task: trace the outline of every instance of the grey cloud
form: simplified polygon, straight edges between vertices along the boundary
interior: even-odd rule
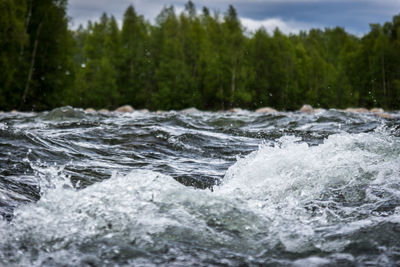
[[[297,21],[309,25],[323,25],[323,27],[329,27],[340,26],[345,28],[349,31],[358,34],[367,32],[369,28],[369,23],[382,23],[386,21],[390,21],[393,15],[400,11],[400,0],[387,0],[383,1],[373,0],[263,0],[230,0],[232,1],[222,0],[209,1],[203,0],[199,0],[194,2],[199,10],[205,5],[211,10],[216,10],[222,13],[226,11],[229,4],[234,5],[241,17],[262,21],[271,18],[279,18],[285,21]],[[69,0],[69,14],[73,19],[73,27],[88,20],[98,19],[103,12],[114,15],[117,19],[121,20],[124,12],[129,4],[133,4],[138,13],[144,15],[146,19],[153,20],[165,5],[174,5],[177,9],[181,10],[187,1],[185,0],[164,1],[160,0],[116,0],[112,1],[102,0]]]

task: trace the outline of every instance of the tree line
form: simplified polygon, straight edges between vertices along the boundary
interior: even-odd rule
[[[42,110],[67,105],[78,107],[106,108],[112,109],[123,104],[130,104],[136,108],[161,109],[180,109],[193,106],[205,110],[222,110],[234,107],[253,109],[264,106],[269,106],[283,110],[295,110],[305,103],[324,108],[343,108],[351,106],[378,107],[400,109],[400,15],[394,16],[391,22],[370,25],[370,31],[361,38],[348,33],[342,28],[313,29],[295,34],[285,35],[278,29],[269,34],[263,27],[250,34],[243,26],[234,7],[230,5],[225,13],[212,12],[205,6],[200,12],[190,0],[182,13],[177,14],[172,6],[163,8],[153,24],[137,13],[132,5],[125,10],[121,28],[113,16],[103,14],[98,21],[90,22],[76,30],[68,29],[67,0],[0,0],[0,110]]]

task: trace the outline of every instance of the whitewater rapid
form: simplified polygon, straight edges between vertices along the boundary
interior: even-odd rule
[[[21,203],[15,206],[11,220],[0,220],[0,264],[5,266],[112,265],[239,265],[350,266],[361,265],[394,266],[400,263],[400,142],[398,128],[395,123],[389,126],[382,121],[372,130],[353,132],[337,128],[334,133],[324,133],[309,141],[313,134],[320,134],[320,130],[312,130],[310,136],[283,133],[279,137],[254,139],[252,123],[259,127],[261,117],[254,117],[255,122],[243,123],[243,118],[228,117],[213,118],[209,128],[194,129],[181,124],[171,126],[169,121],[144,127],[162,140],[172,143],[177,152],[194,153],[190,163],[180,163],[175,154],[164,152],[164,168],[133,166],[127,170],[114,164],[111,151],[106,155],[101,144],[69,136],[70,145],[59,143],[56,133],[65,137],[73,132],[68,125],[52,125],[52,139],[40,138],[37,133],[43,131],[43,124],[32,135],[44,147],[53,142],[57,145],[59,153],[78,153],[77,144],[88,149],[87,157],[61,163],[48,158],[33,159],[34,149],[27,150],[21,161],[33,170],[30,179],[34,179],[39,196],[36,201],[20,191]],[[253,152],[235,154],[229,167],[221,173],[220,168],[228,164],[220,156],[195,157],[207,145],[197,145],[193,138],[203,138],[227,143],[231,142],[239,146],[251,138]],[[210,186],[188,185],[173,177],[186,169],[212,176],[224,173],[219,181]],[[80,165],[95,162],[96,166],[84,165],[90,168],[104,168],[110,171],[110,177],[90,182],[73,178],[71,168],[77,173]],[[241,124],[233,133],[213,128],[222,120]],[[297,131],[306,131],[319,125],[317,116],[313,122],[306,122],[296,126]],[[289,119],[289,115],[277,115],[266,119]],[[334,115],[327,113],[320,124],[325,124]],[[95,123],[96,132],[103,127],[101,121]],[[373,118],[361,117],[368,123],[374,123]],[[88,127],[78,128],[87,136]],[[99,150],[102,157],[95,157],[92,153]],[[249,128],[245,136],[237,131]],[[223,154],[235,149],[231,147],[224,149]],[[129,155],[122,157],[129,164]],[[117,139],[124,133],[115,132]],[[144,157],[145,152],[133,151]],[[12,200],[18,195],[10,193]],[[161,119],[155,115],[150,120]],[[144,131],[141,125],[137,131]],[[191,116],[194,121],[201,119]],[[242,151],[250,150],[245,146]]]

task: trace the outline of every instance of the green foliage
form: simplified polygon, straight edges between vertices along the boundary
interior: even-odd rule
[[[142,108],[146,107],[149,103],[148,99],[150,98],[149,92],[146,89],[150,83],[152,66],[150,58],[150,52],[148,48],[149,44],[149,34],[148,25],[142,16],[138,16],[134,10],[133,6],[129,6],[124,15],[123,24],[121,34],[121,52],[120,61],[118,65],[118,82],[117,80],[118,90],[122,99],[133,106]]]
[[[314,29],[294,35],[285,35],[277,29],[271,34],[262,28],[253,33],[246,32],[234,7],[230,5],[223,15],[216,12],[212,14],[205,6],[200,13],[192,1],[187,3],[183,12],[177,14],[172,6],[163,8],[153,26],[136,12],[132,5],[126,9],[120,29],[114,17],[103,14],[100,19],[72,31],[67,29],[66,0],[0,0],[0,9],[0,109],[9,110],[14,108],[42,110],[62,105],[112,109],[123,104],[130,104],[137,108],[164,109],[179,109],[192,106],[202,109],[217,110],[239,107],[254,109],[263,106],[271,106],[279,109],[294,110],[306,103],[323,108],[357,106],[371,107],[376,106],[392,109],[400,109],[400,14],[384,25],[372,24],[370,32],[361,38],[349,34],[342,28]]]
[[[7,109],[11,109],[17,106],[20,99],[15,87],[16,79],[15,79],[22,64],[21,60],[22,54],[22,48],[28,41],[27,35],[25,31],[25,15],[27,6],[25,1],[3,0],[0,3],[0,70],[1,68],[0,77],[0,108]]]
[[[121,47],[120,34],[116,21],[114,17],[109,17],[104,13],[99,22],[92,23],[89,29],[90,34],[86,38],[85,45],[83,49],[83,63],[81,63],[80,76],[79,82],[76,86],[77,93],[82,96],[82,104],[85,106],[91,106],[95,108],[113,108],[119,101],[119,94],[117,84],[117,70],[121,53],[120,50]]]
[[[15,1],[2,0],[0,5],[6,5],[0,8],[0,18],[7,21],[0,21],[2,35],[0,40],[4,40],[1,51],[1,69],[6,70],[0,81],[1,94],[0,99],[0,107],[5,109],[18,108],[25,110],[52,108],[61,104],[60,94],[70,86],[74,79],[74,63],[72,59],[72,48],[73,40],[67,28],[66,1],[62,0],[45,0]]]

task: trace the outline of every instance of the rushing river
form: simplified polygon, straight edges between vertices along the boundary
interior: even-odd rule
[[[207,265],[334,266],[400,266],[400,113],[394,112],[389,120],[370,113],[360,114],[332,110],[311,114],[295,112],[262,114],[252,112],[226,113],[201,112],[190,114],[176,112],[154,113],[86,113],[82,110],[65,107],[42,113],[0,113],[0,266],[69,266],[156,265],[203,266]]]

